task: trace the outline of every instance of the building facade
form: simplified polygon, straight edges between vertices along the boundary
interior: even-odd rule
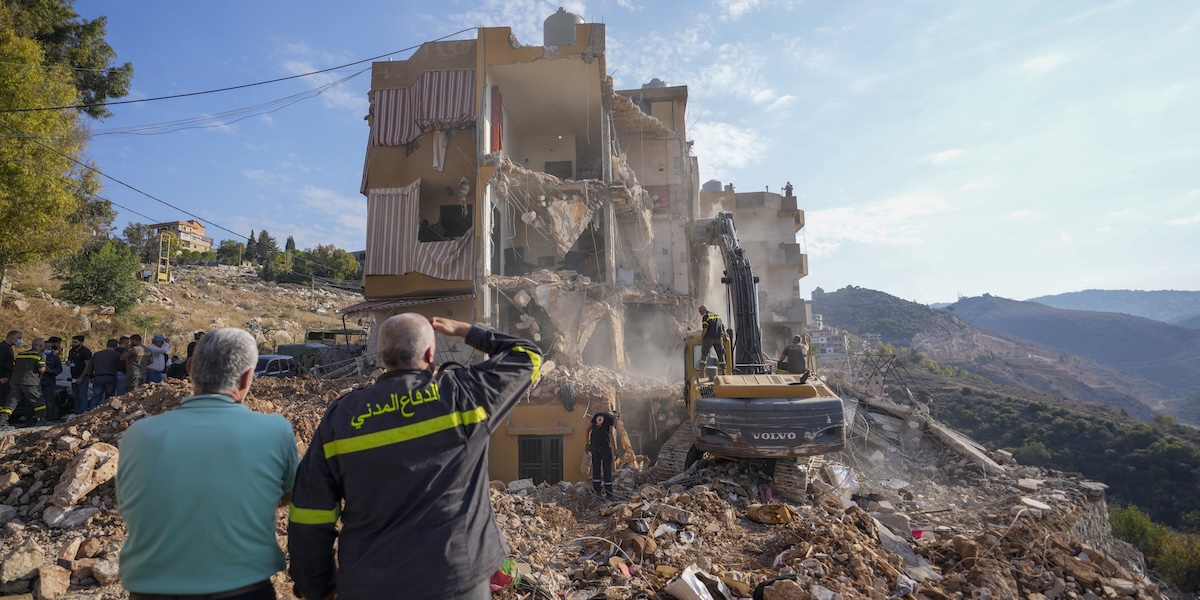
[[[808,275],[808,257],[797,238],[804,225],[804,211],[798,208],[797,199],[788,188],[784,196],[769,192],[736,192],[732,185],[722,186],[720,182],[708,181],[698,194],[702,217],[712,217],[722,211],[732,212],[740,244],[748,253],[754,272],[759,278],[759,303],[764,353],[775,359],[792,336],[801,334],[811,320],[811,305],[800,296],[799,280]],[[710,298],[704,300],[722,307],[724,298]],[[714,263],[720,263],[720,258],[711,258]],[[713,289],[723,289],[709,285]]]
[[[574,369],[583,365],[637,373],[667,368],[677,375],[673,352],[682,356],[681,326],[690,316],[698,273],[687,234],[697,213],[696,161],[684,136],[687,89],[656,84],[637,90],[615,91],[605,68],[605,27],[561,12],[548,21],[545,46],[521,46],[508,27],[480,28],[475,39],[424,43],[408,60],[373,64],[368,140],[361,190],[368,200],[367,245],[364,260],[364,302],[341,310],[379,322],[395,313],[410,312],[483,322],[536,340],[555,364]],[[502,479],[580,480],[587,411],[566,406],[559,388],[542,384],[516,408],[492,441],[492,476]],[[614,393],[584,387],[571,394],[595,409],[619,410]],[[467,363],[477,358],[463,343],[438,337],[439,360]]]
[[[211,250],[215,244],[213,238],[205,236],[205,228],[199,221],[198,220],[167,222],[149,225],[158,233],[171,232],[179,238],[182,249],[197,252],[206,252]]]

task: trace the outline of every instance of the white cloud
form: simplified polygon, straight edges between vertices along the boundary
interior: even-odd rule
[[[706,174],[705,179],[727,179],[732,171],[746,166],[762,157],[765,153],[766,143],[763,137],[758,132],[748,129],[742,129],[730,123],[702,121],[693,125],[688,132],[694,141],[694,154],[700,158],[700,167]]]
[[[929,223],[929,217],[946,211],[948,207],[946,200],[940,196],[912,194],[888,199],[868,206],[834,208],[809,212],[806,221],[810,251],[815,256],[829,256],[846,244],[853,243],[873,245],[906,246],[923,243],[924,226]]]
[[[1060,241],[1065,244],[1066,243],[1068,243],[1071,239],[1069,234],[1065,232],[1061,232],[1059,236]]]
[[[640,7],[635,6],[631,0],[616,0],[617,5],[628,10],[640,10]]]
[[[246,169],[241,172],[242,176],[248,180],[260,183],[272,183],[277,180],[277,176],[273,173],[264,169]]]
[[[1024,220],[1029,219],[1035,216],[1037,214],[1033,211],[1027,210],[1018,210],[1013,212],[1008,215],[1009,218],[1015,220]]]
[[[795,102],[796,97],[791,95],[784,95],[774,100],[767,108],[771,110],[777,110],[785,108]]]
[[[1037,76],[1048,74],[1072,59],[1063,53],[1052,53],[1039,56],[1029,59],[1020,65],[1019,69],[1024,72]]]
[[[1115,230],[1110,226],[1106,225],[1102,225],[1095,228],[1096,233],[1101,234],[1108,234],[1113,232]]]
[[[1200,213],[1198,213],[1189,217],[1185,217],[1174,219],[1167,221],[1167,224],[1173,226],[1187,226],[1200,225]]]
[[[954,160],[962,156],[967,151],[960,149],[948,149],[933,155],[927,160],[934,165],[940,165]]]
[[[283,52],[289,58],[282,63],[284,70],[294,75],[309,73],[334,65],[349,62],[349,55],[332,54],[313,49],[303,42],[285,45]],[[348,110],[358,116],[365,115],[368,109],[368,101],[365,95],[343,84],[338,84],[323,91],[320,96],[324,105],[331,108]],[[326,86],[346,77],[348,73],[328,72],[311,75],[301,79],[305,84],[315,88]]]
[[[988,190],[988,188],[1001,186],[1007,183],[1009,179],[1002,175],[989,175],[978,179],[966,182],[966,184],[962,184],[962,190]]]
[[[805,45],[802,39],[797,39],[790,40],[785,47],[785,52],[792,62],[804,70],[819,73],[829,73],[833,70],[834,58],[833,54],[826,49]]]
[[[737,20],[746,14],[758,8],[768,4],[768,0],[716,0],[717,6],[721,13],[722,20]]]
[[[1176,84],[1160,90],[1143,90],[1127,93],[1121,103],[1128,113],[1136,119],[1140,119],[1148,115],[1165,111],[1178,101],[1188,89],[1185,85]]]
[[[260,117],[263,123],[269,126],[274,125],[275,121],[273,117],[269,114],[261,114]]]
[[[1200,189],[1190,189],[1185,195],[1186,197],[1191,198],[1200,197]]]

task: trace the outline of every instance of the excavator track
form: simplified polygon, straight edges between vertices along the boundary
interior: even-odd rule
[[[806,500],[809,481],[811,477],[815,477],[824,463],[824,456],[818,455],[809,457],[780,459],[776,462],[774,474],[775,491],[783,498],[798,503]]]
[[[681,473],[687,468],[688,457],[694,445],[694,438],[690,424],[684,422],[660,449],[655,464],[653,473],[655,477],[661,480],[665,480]]]

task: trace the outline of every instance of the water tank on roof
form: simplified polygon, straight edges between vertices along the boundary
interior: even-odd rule
[[[722,191],[722,182],[714,179],[708,181],[704,183],[701,189],[702,192],[718,192]]]
[[[584,19],[580,16],[566,11],[562,6],[559,10],[544,21],[544,46],[561,46],[574,43],[576,36],[576,25],[584,23]]]
[[[663,88],[668,87],[668,83],[658,78],[654,78],[649,82],[642,85],[642,88]]]

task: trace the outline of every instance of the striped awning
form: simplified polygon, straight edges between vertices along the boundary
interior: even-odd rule
[[[371,146],[403,146],[416,139],[425,131],[453,129],[471,126],[475,121],[475,71],[470,69],[426,71],[408,88],[380,89],[370,91],[374,115],[371,137]]]
[[[420,223],[419,208],[420,178],[411,185],[400,188],[371,189],[368,194],[367,251],[364,270],[364,275],[402,275],[413,271],[444,280],[473,280],[475,274],[476,246],[473,228],[457,239],[445,241],[420,242],[418,238]]]

